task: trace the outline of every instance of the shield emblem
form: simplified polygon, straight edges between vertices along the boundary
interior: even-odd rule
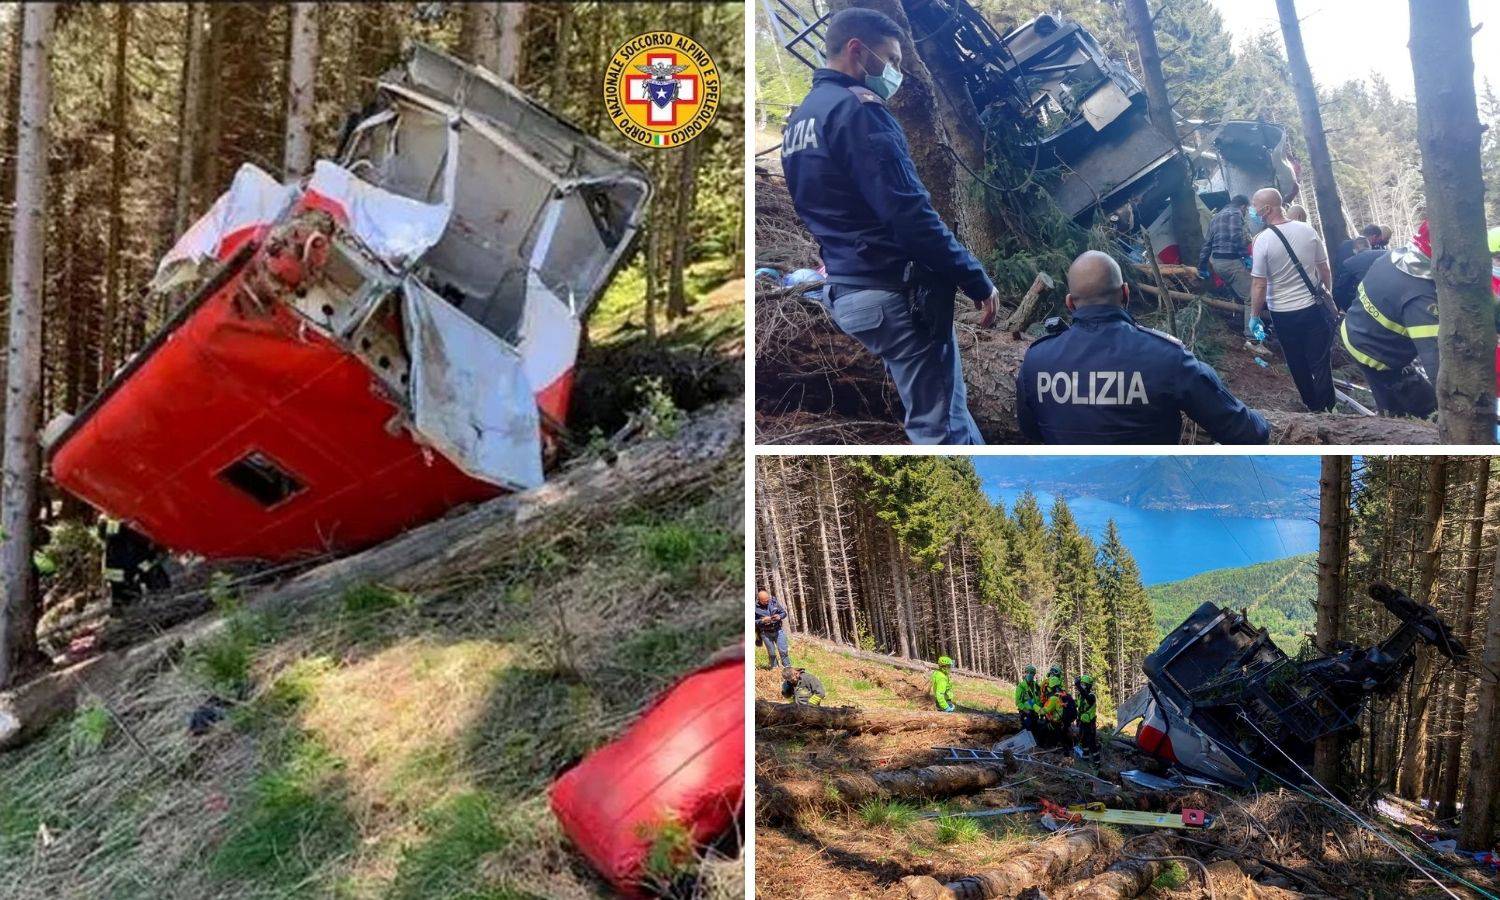
[[[656,107],[666,109],[677,99],[680,82],[675,79],[667,79],[663,81],[652,79],[646,82],[645,86],[648,98]]]

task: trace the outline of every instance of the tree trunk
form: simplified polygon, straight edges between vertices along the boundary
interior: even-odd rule
[[[0,577],[4,583],[0,606],[0,688],[10,685],[35,656],[36,601],[32,551],[39,475],[40,451],[37,434],[40,397],[46,191],[48,167],[48,120],[51,103],[50,55],[57,7],[49,2],[24,5],[21,95],[14,225],[4,440],[3,480],[0,484]]]
[[[500,70],[500,23],[502,2],[468,2],[461,5],[462,11],[459,46],[459,55],[465,59],[498,74]]]
[[[1500,753],[1495,752],[1500,739],[1500,555],[1493,568],[1492,585],[1484,644],[1477,671],[1478,684],[1475,712],[1471,720],[1469,770],[1465,793],[1465,805],[1460,823],[1459,846],[1474,849],[1491,847],[1495,834],[1496,806],[1495,799],[1500,790]]]
[[[1413,672],[1406,743],[1402,756],[1398,781],[1398,793],[1408,800],[1418,799],[1423,777],[1428,729],[1428,709],[1432,691],[1429,686],[1434,666],[1434,653],[1431,647],[1424,645],[1419,649]],[[1446,487],[1447,457],[1433,456],[1427,460],[1428,475],[1422,525],[1421,551],[1417,559],[1416,600],[1435,606],[1438,567],[1440,562]]]
[[[201,115],[204,58],[202,47],[208,3],[194,2],[188,4],[184,52],[184,64],[179,115],[175,201],[171,233],[168,237],[169,244],[186,230],[191,212],[195,150],[193,137],[197,132],[197,123]]]
[[[1465,557],[1464,603],[1457,632],[1466,647],[1473,651],[1472,636],[1481,563],[1481,549],[1486,513],[1491,461],[1489,457],[1477,457],[1476,462],[1477,469],[1471,506],[1471,520]],[[1444,743],[1442,777],[1437,793],[1437,819],[1449,819],[1455,815],[1460,770],[1465,706],[1469,689],[1469,667],[1460,665],[1454,672],[1453,696],[1456,712]]]
[[[128,37],[132,10],[129,4],[121,3],[115,9],[116,31],[112,155],[112,172],[109,197],[109,225],[102,326],[98,349],[101,355],[100,374],[104,381],[113,373],[116,359],[114,350],[119,337],[118,328],[120,301],[121,265],[121,250],[123,235],[122,197],[126,173],[128,81],[126,68]],[[99,385],[84,385],[85,396],[92,396]]]
[[[560,5],[556,36],[556,52],[553,63],[548,88],[548,101],[554,109],[561,109],[561,105],[565,98],[569,60],[572,48],[574,24],[574,5],[570,3]]]
[[[502,79],[514,82],[520,78],[522,71],[522,60],[524,46],[523,35],[527,4],[522,2],[508,2],[499,4],[500,10],[498,28],[498,56],[495,71]]]
[[[1417,103],[1418,133],[1438,300],[1440,365],[1437,380],[1439,437],[1446,444],[1491,444],[1496,441],[1494,358],[1496,332],[1487,243],[1481,153],[1483,130],[1477,112],[1469,5],[1467,0],[1410,0],[1410,43]]]
[[[1148,100],[1149,117],[1158,130],[1178,154],[1166,176],[1173,185],[1171,192],[1172,226],[1182,262],[1197,260],[1203,238],[1190,164],[1183,153],[1169,94],[1163,73],[1151,15],[1145,0],[1125,0],[1125,15],[1138,47]],[[1170,300],[1163,295],[1162,303],[1170,310]]]
[[[825,606],[828,618],[831,639],[837,643],[843,643],[844,639],[840,622],[838,595],[833,571],[823,504],[820,491],[815,480],[816,511],[826,588]]]
[[[1294,0],[1275,0],[1288,57],[1288,72],[1298,104],[1303,133],[1308,146],[1309,160],[1313,175],[1316,199],[1325,247],[1330,257],[1348,237],[1348,228],[1333,172],[1331,157],[1323,125],[1318,97],[1303,43]]]
[[[1320,652],[1331,655],[1335,644],[1341,636],[1344,589],[1341,578],[1344,560],[1348,553],[1346,488],[1351,460],[1348,456],[1324,456],[1321,461],[1318,578],[1316,644]],[[1336,734],[1319,739],[1315,749],[1315,777],[1326,786],[1335,788],[1339,780],[1338,766],[1343,738]]]
[[[685,285],[685,274],[688,263],[688,253],[690,248],[691,216],[695,200],[699,141],[691,141],[686,146],[679,149],[679,168],[676,189],[673,230],[670,248],[671,252],[666,310],[668,320],[684,317],[688,311]]]
[[[291,7],[291,38],[287,82],[285,147],[283,167],[285,176],[290,179],[300,178],[311,170],[313,159],[313,133],[316,78],[319,54],[318,4],[309,2],[292,2]]]
[[[802,729],[817,728],[846,730],[869,734],[900,732],[933,729],[955,733],[976,733],[997,736],[1015,734],[1021,726],[1016,714],[993,714],[962,712],[946,713],[934,710],[863,710],[853,707],[814,706],[788,703],[775,703],[757,699],[756,704],[756,727],[792,726]]]
[[[832,512],[834,524],[834,539],[840,558],[845,600],[850,611],[851,644],[858,646],[860,639],[855,612],[855,597],[852,583],[843,527],[843,513],[830,456],[824,456],[828,476],[832,501]]]
[[[905,577],[905,565],[901,548],[893,530],[886,528],[889,547],[889,561],[892,573],[893,589],[901,657],[909,659],[913,658],[915,649],[912,640],[912,631],[909,595]]]

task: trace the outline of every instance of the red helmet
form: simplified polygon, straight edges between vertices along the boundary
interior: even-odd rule
[[[1412,245],[1430,258],[1432,255],[1432,251],[1428,221],[1424,218],[1412,240]]]

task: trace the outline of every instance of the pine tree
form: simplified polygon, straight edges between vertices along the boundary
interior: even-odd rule
[[[1107,635],[1108,681],[1115,696],[1122,698],[1137,686],[1139,663],[1154,647],[1156,635],[1150,600],[1141,581],[1138,567],[1132,555],[1121,539],[1116,523],[1112,518],[1107,525],[1105,540],[1099,549],[1097,573],[1101,607]]]

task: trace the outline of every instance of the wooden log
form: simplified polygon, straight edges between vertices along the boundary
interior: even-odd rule
[[[1050,895],[1055,900],[1128,900],[1139,896],[1147,891],[1158,876],[1169,867],[1169,862],[1164,860],[1152,860],[1123,857],[1094,877],[1065,886]],[[1134,855],[1145,857],[1173,855],[1174,851],[1169,841],[1162,839],[1144,841],[1139,848],[1131,851]]]
[[[1271,444],[1325,444],[1346,445],[1369,444],[1439,444],[1438,432],[1435,425],[1424,420],[1327,413],[1294,412],[1258,410],[1271,427]]]
[[[793,637],[798,645],[810,645],[851,658],[927,674],[935,670],[935,664],[922,660],[916,660],[866,651],[810,635],[798,633]],[[965,679],[981,680],[1008,687],[1014,687],[1014,682],[953,665],[950,670],[952,674],[961,676]]]
[[[870,773],[861,772],[836,774],[825,780],[800,779],[775,782],[757,780],[757,793],[777,812],[789,812],[797,808],[845,805],[853,807],[870,800],[915,799],[937,798],[975,793],[999,785],[1006,774],[997,766],[955,764]]]
[[[742,477],[744,404],[738,399],[700,410],[673,439],[657,438],[627,447],[610,460],[598,460],[567,469],[536,490],[507,495],[409,531],[371,549],[314,568],[278,585],[268,587],[244,597],[244,608],[257,612],[292,613],[358,585],[376,583],[416,592],[455,585],[532,551],[542,542],[616,516],[628,508],[673,500],[729,477]],[[0,749],[19,745],[73,710],[82,677],[103,696],[173,650],[199,644],[219,633],[229,620],[217,617],[186,622],[137,647],[106,653],[65,670],[49,673],[0,694]]]
[[[886,710],[865,710],[854,707],[815,706],[772,702],[756,699],[756,727],[793,727],[847,730],[872,734],[939,729],[952,732],[978,733],[997,736],[1012,734],[1020,730],[1019,718],[1016,714],[1001,713]]]
[[[1193,266],[1178,264],[1162,264],[1158,263],[1156,267],[1164,277],[1173,277],[1197,279],[1197,270]],[[1140,263],[1133,266],[1143,274],[1151,274],[1154,268],[1148,263]]]
[[[1002,327],[1002,331],[1015,333],[1022,331],[1029,325],[1036,305],[1040,297],[1055,286],[1054,281],[1044,272],[1039,272],[1014,312],[1008,317]]]
[[[1098,829],[1090,827],[1046,839],[1031,849],[1015,856],[996,868],[944,884],[930,877],[909,877],[894,885],[884,896],[890,900],[984,900],[1014,897],[1032,888],[1047,887],[1070,869],[1082,863],[1102,847],[1103,843]]]
[[[1171,290],[1167,291],[1173,301],[1184,303],[1200,301],[1211,307],[1237,313],[1243,314],[1244,306],[1234,302],[1206,295],[1200,295]],[[1156,296],[1161,295],[1161,289],[1152,285],[1142,283],[1138,286],[1143,292]]]

